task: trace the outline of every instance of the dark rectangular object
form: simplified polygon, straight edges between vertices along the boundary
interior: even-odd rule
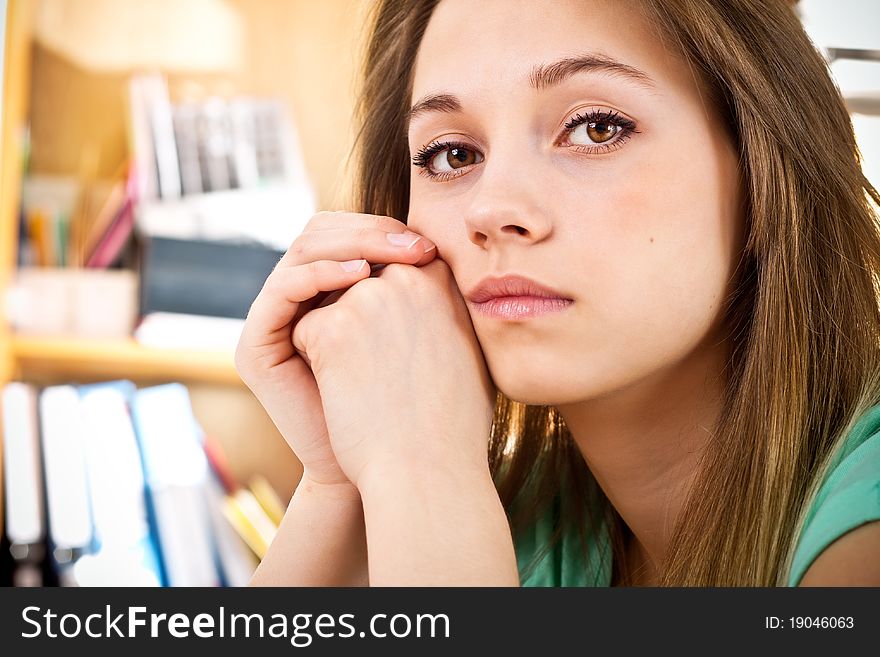
[[[259,244],[178,239],[140,234],[140,311],[142,315],[159,311],[237,318],[245,318],[252,302],[261,289],[264,281],[284,253]]]

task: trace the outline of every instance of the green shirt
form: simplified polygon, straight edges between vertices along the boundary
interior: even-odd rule
[[[787,578],[789,586],[796,586],[814,560],[834,541],[853,529],[868,522],[880,520],[880,404],[869,409],[857,422],[843,444],[808,513],[796,547],[791,569]],[[589,557],[585,564],[577,534],[566,535],[541,561],[521,584],[530,587],[549,587],[609,586],[611,582],[612,562],[610,538],[606,525],[596,536],[591,537],[588,545]],[[553,531],[553,517],[564,511],[565,499],[556,498],[554,505],[533,527],[517,536],[515,542],[516,555],[521,574],[540,548],[548,543]]]

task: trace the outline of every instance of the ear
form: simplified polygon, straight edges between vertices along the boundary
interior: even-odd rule
[[[848,532],[829,545],[813,562],[801,580],[799,586],[851,587],[855,586],[874,587],[880,586],[880,520],[864,524]]]

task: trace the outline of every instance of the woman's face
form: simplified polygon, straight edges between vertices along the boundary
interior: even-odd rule
[[[486,277],[523,276],[554,290],[569,301],[555,304],[556,311],[531,316],[493,315],[470,300],[468,308],[495,384],[512,399],[533,404],[564,404],[594,398],[635,384],[653,374],[670,368],[717,339],[724,302],[743,239],[736,152],[688,65],[666,49],[645,20],[620,1],[442,0],[431,18],[419,50],[414,76],[409,134],[410,153],[425,166],[412,165],[409,225],[435,242],[465,297]],[[496,303],[502,310],[523,305]]]

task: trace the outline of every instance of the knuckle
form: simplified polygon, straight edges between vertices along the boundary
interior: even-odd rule
[[[296,259],[304,255],[308,247],[309,238],[305,235],[300,235],[291,245],[288,250],[288,254],[292,256]]]
[[[383,287],[381,279],[377,277],[369,277],[358,282],[349,290],[356,295],[377,295]]]
[[[405,277],[411,276],[416,268],[411,265],[402,263],[389,263],[384,268],[381,274],[383,278],[398,279]]]
[[[410,264],[400,263],[391,263],[384,268],[381,274],[381,278],[397,286],[407,289],[413,289],[422,285],[426,278],[425,273],[420,270],[420,268]]]
[[[309,220],[303,230],[303,232],[325,226],[333,221],[336,213],[327,210],[323,210],[314,214]]]
[[[382,304],[385,286],[379,278],[368,278],[358,282],[348,290],[345,298],[348,300],[349,304],[353,303],[361,307],[373,307]]]
[[[391,226],[396,227],[400,225],[405,225],[405,223],[395,218],[385,215],[379,215],[376,219],[377,224],[381,226]]]
[[[364,223],[372,230],[380,230],[384,232],[397,229],[403,222],[385,215],[367,215]]]
[[[282,293],[283,287],[281,270],[274,270],[267,278],[264,284],[261,294],[265,294],[271,296],[276,296]]]
[[[306,268],[308,275],[312,281],[316,281],[320,278],[322,269],[322,265],[321,261],[311,261],[307,263]]]

